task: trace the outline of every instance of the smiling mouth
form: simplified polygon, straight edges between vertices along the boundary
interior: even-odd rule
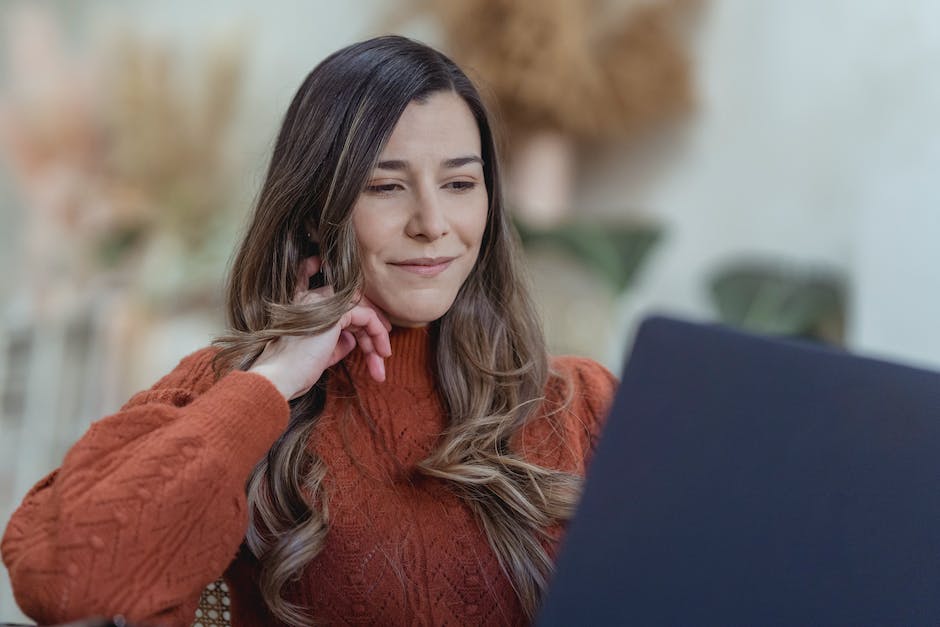
[[[456,257],[436,257],[434,258],[421,258],[409,259],[398,262],[391,263],[390,265],[410,273],[415,274],[420,276],[431,277],[435,276],[446,270]]]

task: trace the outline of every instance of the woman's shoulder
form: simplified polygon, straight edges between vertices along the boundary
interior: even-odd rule
[[[571,400],[578,400],[600,411],[607,411],[619,381],[605,366],[594,360],[586,357],[569,355],[551,357],[550,377],[546,392],[546,397],[555,400],[566,400],[558,396],[571,396]]]
[[[540,465],[582,474],[597,442],[611,404],[618,382],[615,376],[605,367],[592,359],[576,356],[552,357],[550,375],[538,415],[528,422],[523,429],[521,441],[523,456]]]

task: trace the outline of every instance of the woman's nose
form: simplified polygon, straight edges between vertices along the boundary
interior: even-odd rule
[[[425,239],[429,241],[433,241],[447,234],[448,230],[448,223],[441,202],[433,191],[422,191],[416,195],[406,230],[409,237]]]

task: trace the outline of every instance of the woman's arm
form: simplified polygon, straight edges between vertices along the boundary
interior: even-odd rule
[[[10,573],[15,596],[23,611],[41,623],[55,623],[96,615],[122,614],[130,620],[188,623],[203,587],[220,576],[237,552],[247,526],[244,484],[251,469],[285,429],[289,411],[286,400],[273,384],[258,374],[235,371],[215,382],[211,370],[212,349],[202,350],[183,360],[176,369],[150,389],[135,396],[117,413],[95,423],[67,454],[60,468],[33,487],[11,519],[2,541],[3,560]]]
[[[390,355],[388,332],[392,327],[383,314],[362,297],[334,326],[317,335],[283,336],[269,342],[248,372],[233,371],[216,382],[210,365],[215,351],[209,348],[191,355],[149,391],[137,395],[117,413],[94,424],[67,454],[60,469],[35,485],[13,516],[0,546],[18,602],[24,612],[41,622],[54,623],[95,615],[123,614],[129,620],[189,623],[203,587],[220,576],[235,556],[247,528],[245,482],[253,466],[261,459],[285,428],[289,414],[288,400],[306,393],[326,369],[358,346],[366,355],[373,378],[384,381],[384,358]],[[314,305],[333,293],[330,286],[309,290],[310,277],[320,270],[319,257],[309,257],[300,265],[293,305]]]

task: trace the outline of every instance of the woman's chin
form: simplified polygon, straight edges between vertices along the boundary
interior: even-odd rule
[[[389,290],[377,293],[366,290],[366,296],[378,309],[382,311],[394,327],[424,327],[439,319],[446,314],[453,304],[456,294],[448,290],[403,290],[399,293],[394,293]]]

